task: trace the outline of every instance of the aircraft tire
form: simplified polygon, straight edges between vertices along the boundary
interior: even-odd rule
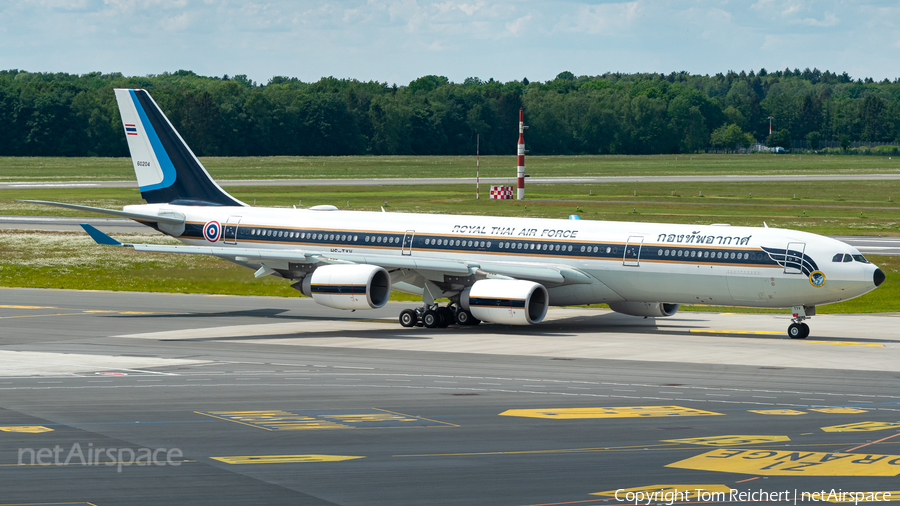
[[[792,323],[788,328],[788,336],[792,339],[803,339],[809,334],[804,334],[803,328],[802,324]]]
[[[804,339],[808,337],[810,333],[810,329],[808,325],[804,323],[801,323],[800,325],[802,329],[802,338]]]
[[[415,327],[418,321],[418,317],[415,311],[411,309],[405,309],[399,314],[399,319],[401,326],[409,328],[409,327]]]
[[[422,317],[422,321],[425,327],[430,328],[436,328],[440,325],[441,321],[440,315],[436,311],[428,309],[424,312]]]
[[[475,320],[474,316],[468,311],[460,308],[456,315],[456,323],[460,325],[473,325],[473,320]]]
[[[453,314],[447,307],[442,307],[436,310],[438,314],[441,318],[441,322],[439,325],[440,328],[444,328],[447,327],[454,322]]]

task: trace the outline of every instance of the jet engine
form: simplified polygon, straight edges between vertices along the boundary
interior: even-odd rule
[[[545,317],[549,303],[548,291],[545,287],[537,283],[521,280],[499,280],[490,279],[476,281],[471,287],[465,289],[460,295],[460,305],[471,313],[477,319],[489,322],[512,325],[526,325],[539,323]]]
[[[618,302],[610,302],[609,307],[614,311],[620,313],[634,316],[655,317],[664,317],[673,316],[678,310],[681,304],[663,303],[656,303],[625,301]]]
[[[329,307],[339,309],[366,309],[379,308],[385,305],[389,298],[391,290],[391,278],[386,270],[377,266],[361,264],[351,265],[329,265],[320,267],[303,279],[300,291],[305,295],[312,297],[316,303]]]

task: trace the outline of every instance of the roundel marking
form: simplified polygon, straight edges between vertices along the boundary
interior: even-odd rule
[[[221,235],[221,226],[219,222],[215,221],[210,221],[204,225],[203,231],[205,239],[211,242],[217,242]]]
[[[818,270],[812,272],[809,276],[809,280],[812,286],[817,287],[822,287],[825,283],[826,278],[824,273]]]

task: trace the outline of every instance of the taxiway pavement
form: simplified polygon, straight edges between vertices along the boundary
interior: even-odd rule
[[[736,490],[785,494],[834,490],[870,492],[895,490],[900,467],[899,339],[896,315],[817,316],[810,321],[813,336],[802,342],[784,337],[788,316],[681,313],[666,319],[643,319],[584,309],[552,309],[546,324],[524,328],[489,325],[440,329],[403,329],[393,321],[404,304],[392,303],[382,310],[351,313],[323,308],[306,299],[20,289],[0,289],[0,482],[4,503],[141,504],[459,505],[625,504],[614,497],[616,490],[681,484],[682,492]],[[162,450],[150,464],[128,462],[145,449]]]

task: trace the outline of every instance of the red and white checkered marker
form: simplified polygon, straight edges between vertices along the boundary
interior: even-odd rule
[[[513,186],[492,185],[490,191],[490,199],[513,199]]]

